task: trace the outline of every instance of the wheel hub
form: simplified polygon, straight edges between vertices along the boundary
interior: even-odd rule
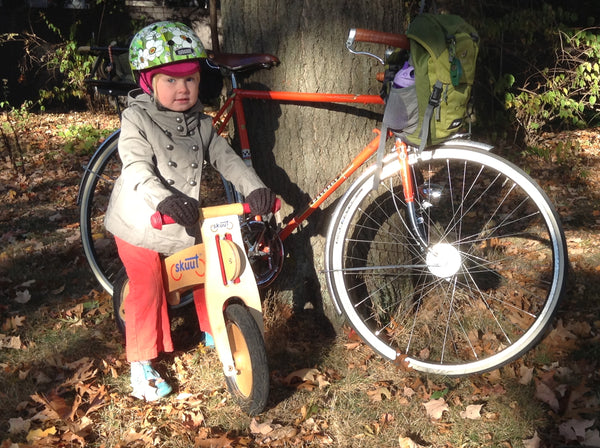
[[[426,258],[427,266],[431,273],[438,277],[445,278],[449,278],[458,272],[461,266],[462,262],[461,256],[458,250],[453,246],[447,243],[438,243],[429,249]]]

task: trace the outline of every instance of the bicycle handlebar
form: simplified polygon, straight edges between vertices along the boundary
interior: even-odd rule
[[[352,28],[349,33],[347,43],[351,48],[354,42],[365,42],[383,44],[394,47],[399,48],[409,49],[410,45],[409,40],[405,34],[400,34],[363,29],[358,29]]]
[[[127,47],[107,46],[92,46],[86,45],[88,46],[81,46],[77,48],[77,53],[82,54],[90,54],[95,55],[108,54],[109,51],[115,54],[129,53],[129,49]]]

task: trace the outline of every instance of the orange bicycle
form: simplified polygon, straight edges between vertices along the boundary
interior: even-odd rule
[[[422,150],[404,142],[400,134],[392,134],[393,148],[376,164],[374,160],[380,137],[376,136],[312,199],[305,209],[284,225],[273,224],[271,220],[242,223],[245,247],[259,286],[271,283],[281,269],[285,239],[358,169],[364,168],[343,194],[332,214],[327,232],[324,259],[327,286],[334,305],[366,343],[384,357],[420,371],[446,375],[463,375],[493,370],[521,356],[538,342],[550,325],[565,285],[567,266],[566,243],[557,211],[541,188],[521,169],[492,152],[492,146],[470,140],[468,135],[460,135]],[[105,289],[111,291],[119,259],[101,223],[113,182],[120,172],[117,131],[100,147],[87,165],[80,191],[82,241],[92,270]],[[245,127],[243,100],[384,104],[379,95],[261,91],[244,89],[239,74],[278,65],[276,56],[261,54],[244,55],[220,54],[211,60],[231,81],[232,88],[214,123],[221,130],[234,116],[243,156],[250,164],[251,154]],[[352,30],[346,44],[353,53],[358,42],[370,42],[397,48],[408,48],[407,36],[366,30]],[[233,191],[229,201],[240,201]]]

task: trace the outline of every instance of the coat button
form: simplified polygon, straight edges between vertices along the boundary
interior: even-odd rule
[[[168,164],[168,166],[173,167],[177,167],[177,163],[173,161],[169,161]]]
[[[164,132],[166,136],[171,137],[172,135],[170,131],[165,130]]]
[[[193,163],[190,164],[191,168],[197,169],[198,167],[198,163],[193,162]]]
[[[183,126],[179,125],[178,125],[176,129],[177,129],[178,132],[182,132],[184,130]]]
[[[191,180],[189,183],[190,186],[196,186],[197,184],[198,183],[194,180]]]
[[[170,144],[169,143],[166,147],[167,150],[172,151],[174,149],[173,145]]]
[[[194,145],[190,148],[194,151],[198,151],[199,150],[199,146],[198,145]]]
[[[182,117],[177,117],[176,120],[177,123],[182,123],[183,120]]]
[[[167,179],[167,183],[168,185],[172,185],[176,182],[175,181],[171,179]]]
[[[193,130],[192,130],[188,132],[188,135],[192,136],[195,135],[195,131]]]

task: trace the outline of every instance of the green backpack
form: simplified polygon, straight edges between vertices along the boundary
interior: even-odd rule
[[[427,143],[435,144],[440,142],[457,132],[465,122],[474,78],[479,45],[479,37],[475,29],[458,16],[423,13],[417,16],[409,26],[406,34],[410,41],[411,60],[415,70],[415,82],[418,106],[418,125],[405,136],[410,143],[418,145],[423,149]]]

